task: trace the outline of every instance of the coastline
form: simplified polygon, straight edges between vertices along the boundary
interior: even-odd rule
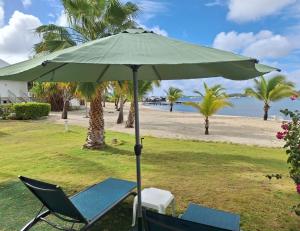
[[[154,109],[140,104],[141,136],[151,136],[165,138],[219,142],[231,143],[269,147],[283,147],[283,142],[276,139],[276,132],[280,130],[281,121],[277,120],[273,120],[263,121],[262,118],[237,116],[220,115],[212,116],[210,119],[210,135],[204,135],[204,119],[200,114],[192,112],[172,112]],[[125,133],[134,134],[134,129],[124,128],[125,124],[116,124],[118,113],[114,108],[113,104],[108,103],[104,109],[104,113],[105,129]],[[84,118],[86,110],[70,111],[69,116],[68,123],[70,126],[75,125],[86,127],[88,126],[88,119]],[[64,120],[60,119],[60,112],[52,112],[48,119],[54,123],[63,124]],[[127,103],[124,109],[124,120],[128,119],[127,118],[129,106]]]
[[[251,116],[235,115],[218,114],[217,114],[212,117],[222,117],[237,118],[241,118],[258,119],[262,119],[262,117],[255,116]],[[139,106],[142,107],[152,110],[164,112],[170,112],[167,110],[165,110],[158,107],[154,107],[142,104]],[[197,112],[182,111],[178,111],[179,110],[175,111],[172,112],[176,113],[188,114],[190,113],[199,115],[199,113]],[[275,120],[271,118],[270,118],[269,120]],[[278,120],[276,121],[280,121],[282,120]]]

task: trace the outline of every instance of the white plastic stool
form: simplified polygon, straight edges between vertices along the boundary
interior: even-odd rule
[[[142,189],[141,195],[142,193],[142,206],[148,208],[153,209],[157,211],[162,214],[165,214],[167,208],[172,202],[172,213],[174,217],[176,208],[175,198],[172,194],[172,193],[168,191],[155,188],[147,188],[143,190]],[[134,198],[133,211],[133,217],[132,226],[135,226],[136,216],[137,205],[138,201],[137,196]]]

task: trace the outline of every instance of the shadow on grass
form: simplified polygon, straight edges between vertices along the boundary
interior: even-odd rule
[[[3,132],[0,131],[0,138],[5,136],[9,136],[11,134]]]
[[[106,145],[106,146],[103,150],[103,151],[113,155],[115,154],[119,155],[123,155],[132,156],[134,155],[133,150],[132,151],[126,150],[119,148],[118,147],[118,146],[122,147],[122,145],[114,146],[110,145]]]
[[[0,222],[0,231],[15,231],[19,230],[30,220],[34,217],[37,212],[41,207],[40,203],[29,191],[21,182],[15,181],[3,182],[5,183],[0,184],[0,213],[1,217]],[[89,230],[93,231],[128,231],[130,227],[132,215],[132,207],[133,199],[134,198],[130,197],[118,205],[113,209],[98,222],[96,223],[94,227]],[[32,230],[37,231],[49,231],[54,229],[45,224],[46,223],[41,223]],[[55,218],[50,217],[51,220]]]

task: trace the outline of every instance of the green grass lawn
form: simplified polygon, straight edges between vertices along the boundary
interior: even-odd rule
[[[291,207],[300,201],[292,182],[288,177],[288,168],[284,151],[280,149],[263,148],[229,144],[186,141],[146,137],[144,141],[144,147],[142,162],[143,188],[151,186],[169,190],[174,194],[177,200],[177,214],[183,212],[190,202],[198,203],[207,206],[237,213],[241,215],[242,227],[243,231],[280,231],[284,230],[295,231],[300,229],[300,219],[291,212]],[[86,128],[71,126],[71,131],[65,134],[63,125],[54,125],[43,121],[33,122],[24,122],[2,121],[0,125],[0,230],[11,231],[20,229],[39,209],[40,204],[17,179],[18,174],[39,179],[61,185],[68,193],[72,194],[92,184],[111,176],[124,179],[135,180],[135,158],[132,151],[134,142],[134,136],[113,132],[106,132],[107,147],[102,151],[90,151],[81,149],[86,133]],[[93,230],[127,231],[130,226],[132,215],[132,198],[128,198],[125,202],[118,206],[99,222]],[[283,173],[284,179],[269,181],[264,175],[272,173]],[[113,138],[117,138],[122,143],[115,146],[109,143]],[[33,230],[53,230],[45,225],[41,225]]]

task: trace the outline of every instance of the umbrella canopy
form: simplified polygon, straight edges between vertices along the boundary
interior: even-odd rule
[[[73,81],[82,82],[97,82],[109,80],[132,80],[132,71],[126,66],[135,65],[141,65],[139,71],[139,75],[142,79],[151,80],[186,79],[222,76],[229,79],[236,80],[241,80],[256,77],[277,69],[256,63],[258,60],[251,58],[216,49],[186,43],[155,34],[155,33],[139,29],[130,29],[121,33],[73,47],[42,56],[7,67],[0,70],[0,79],[27,81],[39,80],[40,81],[64,81],[69,82]],[[43,63],[48,65],[40,65]]]
[[[256,59],[234,54],[230,52],[190,44],[158,35],[154,33],[141,29],[130,29],[121,33],[73,47],[59,51],[0,69],[0,79],[27,81],[85,82],[96,82],[118,80],[133,80],[134,86],[135,120],[135,146],[138,195],[138,230],[142,231],[141,194],[141,179],[140,158],[142,147],[140,140],[139,127],[138,92],[138,79],[149,80],[161,80],[202,78],[222,76],[228,79],[237,80],[243,80],[253,78],[278,69],[259,64]]]

